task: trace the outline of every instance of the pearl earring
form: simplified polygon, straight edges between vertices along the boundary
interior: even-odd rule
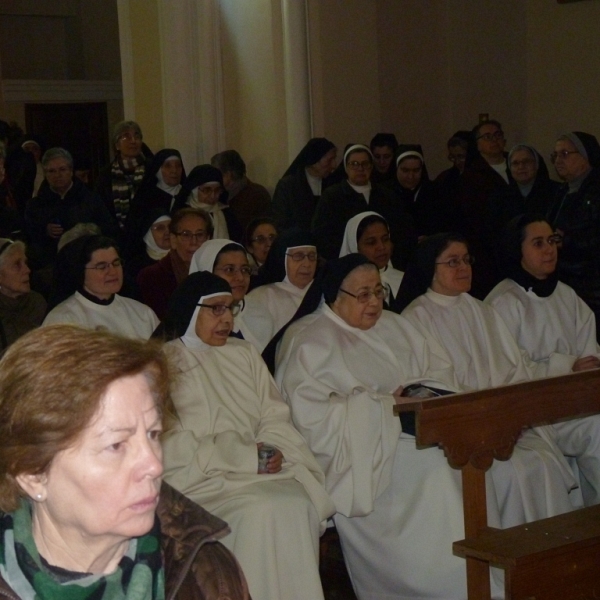
[[[36,499],[39,500],[43,499],[42,498],[42,494],[40,493],[39,493],[36,495]]]

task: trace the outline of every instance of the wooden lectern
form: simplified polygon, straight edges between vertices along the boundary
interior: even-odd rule
[[[600,413],[600,369],[470,393],[458,394],[427,399],[408,398],[394,409],[395,414],[407,411],[416,411],[416,442],[418,447],[437,445],[443,449],[450,465],[462,470],[463,503],[466,539],[453,544],[454,554],[466,557],[468,600],[490,600],[489,565],[505,569],[505,591],[507,600],[537,600],[600,599],[600,507],[591,507],[505,530],[489,528],[487,522],[485,472],[495,459],[508,459],[523,428]]]

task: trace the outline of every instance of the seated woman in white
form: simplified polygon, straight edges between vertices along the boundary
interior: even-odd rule
[[[317,266],[317,250],[312,234],[298,229],[292,229],[285,232],[275,239],[259,275],[264,284],[252,290],[248,295],[248,300],[253,303],[254,308],[261,313],[256,327],[252,326],[263,350],[276,334],[283,327],[292,319],[314,279]]]
[[[249,342],[229,337],[236,305],[229,284],[223,279],[205,271],[189,275],[175,293],[164,326],[168,335],[178,337],[166,345],[181,373],[173,391],[173,399],[178,416],[177,425],[163,437],[165,480],[199,504],[228,521],[233,533],[222,542],[234,552],[246,575],[252,597],[267,600],[323,599],[318,570],[319,535],[326,520],[335,509],[323,487],[324,475],[301,436],[291,423],[289,411],[258,352]],[[273,446],[276,454],[267,462],[266,472],[259,471],[258,451],[264,443]]]
[[[251,270],[247,253],[241,244],[223,239],[214,239],[206,242],[195,252],[190,265],[189,274],[197,272],[206,271],[213,273],[228,282],[231,288],[234,302],[239,306],[239,311],[234,317],[232,330],[230,336],[248,341],[261,352],[265,349],[260,332],[270,326],[271,319],[265,313],[264,309],[251,300],[247,294],[250,282]]]
[[[149,339],[159,322],[154,312],[145,304],[118,294],[123,285],[123,265],[115,240],[99,235],[85,235],[71,242],[62,248],[57,257],[55,272],[55,279],[59,285],[55,302],[63,300],[51,310],[41,326],[56,324],[75,324],[92,329],[102,329],[131,338]]]
[[[395,297],[398,292],[404,273],[394,268],[391,261],[393,246],[390,236],[389,226],[386,220],[376,212],[368,211],[357,214],[347,222],[339,257],[342,257],[350,253],[358,253],[362,254],[379,268],[382,283],[388,288],[390,298]]]
[[[286,330],[278,355],[276,379],[292,412],[292,417],[325,472],[327,489],[336,504],[335,524],[340,535],[344,556],[357,596],[362,600],[432,598],[451,600],[466,599],[465,561],[452,555],[452,542],[464,538],[462,497],[460,472],[451,468],[440,448],[416,449],[414,436],[402,430],[400,420],[393,416],[393,407],[406,385],[418,382],[443,390],[459,390],[451,362],[439,344],[416,331],[403,317],[382,309],[385,292],[377,267],[361,255],[353,254],[329,262],[324,273],[323,302],[315,313],[296,322]],[[492,477],[488,477],[488,523],[499,527],[500,518],[492,484]],[[494,463],[493,469],[500,478],[511,470],[510,461]]]
[[[600,349],[597,343],[595,316],[585,302],[579,298],[573,289],[558,280],[557,265],[557,243],[560,239],[542,215],[526,214],[514,218],[507,226],[503,241],[504,269],[507,277],[492,290],[486,300],[501,316],[520,347],[526,351],[535,362],[551,365],[553,373],[565,373],[600,367]],[[582,494],[585,505],[600,504],[600,415],[594,416],[557,423],[552,426],[557,434],[556,441],[563,453],[576,459],[579,470]]]
[[[528,380],[538,377],[555,374],[546,365],[533,363],[526,353],[520,349],[501,318],[491,307],[469,295],[473,260],[464,237],[460,234],[444,233],[431,236],[420,243],[403,279],[398,298],[403,316],[421,332],[433,336],[445,349],[452,362],[461,387],[466,390],[480,390]],[[552,429],[541,427],[523,433],[514,450],[512,457],[519,483],[518,488],[499,497],[503,515],[503,526],[509,526],[551,516],[572,510],[568,494],[577,484],[555,440]]]

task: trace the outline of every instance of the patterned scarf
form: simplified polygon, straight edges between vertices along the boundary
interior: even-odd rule
[[[19,509],[13,513],[2,514],[0,518],[0,574],[19,597],[25,600],[108,600],[165,600],[164,572],[159,539],[161,529],[157,518],[152,530],[144,536],[132,539],[128,550],[113,573],[106,575],[99,574],[75,573],[56,567],[49,566],[39,554],[34,541],[32,531],[31,508],[28,501],[23,500]]]
[[[113,161],[111,169],[112,190],[113,200],[117,218],[122,229],[129,210],[130,202],[140,185],[145,173],[145,162],[143,154],[135,158],[127,159],[119,156]]]

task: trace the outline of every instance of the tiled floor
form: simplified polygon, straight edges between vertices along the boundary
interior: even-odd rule
[[[322,537],[321,542],[320,574],[324,592],[325,600],[357,600],[352,587],[345,565],[339,540],[335,529],[328,529]]]

